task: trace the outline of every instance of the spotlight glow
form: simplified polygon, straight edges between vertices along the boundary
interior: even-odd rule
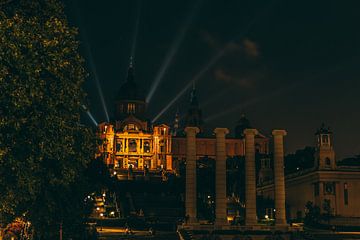
[[[223,56],[226,51],[226,48],[223,48],[223,49],[213,56],[209,62],[196,74],[192,80],[188,82],[185,86],[169,103],[155,116],[152,121],[153,123],[159,118],[176,102],[189,88],[193,86],[193,82],[194,83],[200,80],[203,75]]]
[[[133,36],[133,41],[131,51],[131,56],[134,57],[135,57],[135,53],[137,42],[138,32],[140,19],[141,13],[142,1],[140,0],[138,0],[138,6],[136,19],[134,31]]]
[[[99,80],[95,65],[93,59],[92,53],[88,43],[90,41],[88,41],[84,30],[82,33],[80,30],[80,35],[81,35],[85,48],[87,54],[87,58],[89,61],[90,67],[92,72],[94,76],[94,80],[96,84],[100,98],[102,105],[106,118],[106,119],[109,123],[109,115],[107,109],[102,91]],[[81,26],[80,29],[85,29],[82,23],[81,19],[78,19],[79,23],[77,23]],[[96,122],[94,119],[94,123],[98,124]],[[79,7],[77,5],[77,7],[79,11]],[[77,4],[76,2],[75,0],[75,4]],[[93,118],[91,114],[90,114],[92,118]]]
[[[151,86],[150,90],[146,98],[146,102],[149,104],[158,86],[162,80],[167,70],[179,48],[180,45],[185,37],[186,34],[193,19],[197,9],[200,3],[200,1],[198,1],[195,5],[190,13],[185,20],[185,21],[183,25],[172,43],[170,49],[167,54],[156,76],[154,81]]]
[[[98,76],[97,72],[93,58],[91,50],[88,44],[85,44],[87,49],[88,56],[89,56],[88,58],[91,70],[92,70],[93,76],[98,92],[101,102],[106,118],[107,122],[109,122],[109,116],[106,105],[105,101]]]
[[[94,117],[93,116],[90,112],[86,107],[85,105],[82,105],[83,108],[86,113],[87,114],[89,118],[95,126],[98,126],[98,124]]]

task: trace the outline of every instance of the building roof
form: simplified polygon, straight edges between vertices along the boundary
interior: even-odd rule
[[[128,72],[126,81],[122,84],[116,97],[116,100],[130,100],[141,101],[145,101],[145,97],[144,93],[140,87],[137,84],[134,79],[134,70],[132,62],[130,62],[130,65],[128,69]]]
[[[332,132],[330,131],[330,127],[325,127],[327,126],[323,123],[322,123],[320,128],[318,129],[317,130],[315,134],[315,135],[324,134],[331,134]]]

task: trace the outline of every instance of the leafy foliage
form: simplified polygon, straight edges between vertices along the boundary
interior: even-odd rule
[[[305,208],[305,215],[304,224],[311,226],[317,225],[320,221],[321,219],[320,208],[309,201],[309,202],[306,203]]]
[[[0,199],[0,221],[8,222],[21,215],[32,223],[39,236],[49,239],[58,231],[59,225],[63,224],[64,234],[80,233],[84,218],[88,212],[88,207],[83,203],[86,192],[91,190],[88,184],[85,170],[94,154],[94,137],[92,131],[80,123],[81,106],[85,100],[85,94],[82,89],[82,84],[86,76],[82,58],[78,53],[77,31],[68,25],[63,13],[63,7],[59,1],[51,0],[28,1],[24,0],[4,1],[0,2],[0,105],[0,191],[3,195]]]

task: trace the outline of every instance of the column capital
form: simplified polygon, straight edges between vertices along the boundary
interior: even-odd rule
[[[279,129],[275,129],[272,131],[272,135],[275,136],[280,136],[278,135],[282,136],[286,136],[287,134],[286,130]]]
[[[200,132],[200,129],[197,127],[186,127],[184,130],[188,136],[189,133],[195,133],[196,134]]]
[[[246,135],[257,135],[258,133],[257,129],[246,129],[242,132]]]
[[[215,128],[213,132],[217,135],[220,134],[224,134],[225,135],[229,133],[229,130],[226,128]]]

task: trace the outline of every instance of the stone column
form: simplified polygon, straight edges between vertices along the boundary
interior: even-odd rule
[[[199,133],[199,129],[196,127],[185,127],[186,137],[186,178],[185,201],[185,211],[188,218],[187,222],[192,223],[197,222],[197,204],[196,197],[197,199],[196,182],[196,134]]]
[[[227,224],[227,207],[226,184],[226,150],[225,135],[229,133],[228,128],[217,128],[213,131],[216,135],[216,171],[215,175],[216,175],[215,181],[216,195],[216,207],[215,211],[216,215],[215,225],[223,225]]]
[[[245,195],[245,206],[246,210],[245,223],[248,226],[257,225],[256,200],[256,185],[255,162],[255,136],[259,132],[255,129],[244,129],[245,139]]]
[[[276,225],[286,225],[285,202],[285,191],[284,168],[284,154],[283,137],[287,134],[285,130],[272,130],[272,134],[274,138],[274,184],[275,192],[274,197],[275,197],[276,221]]]

